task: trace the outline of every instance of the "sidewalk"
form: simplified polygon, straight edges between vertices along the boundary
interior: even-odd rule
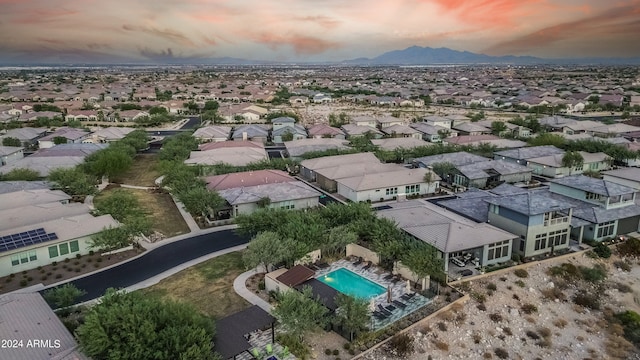
[[[273,308],[273,306],[247,289],[246,284],[247,279],[258,273],[255,268],[242,274],[237,277],[234,281],[233,285],[235,292],[246,300],[250,303],[258,306],[264,310],[270,313]]]

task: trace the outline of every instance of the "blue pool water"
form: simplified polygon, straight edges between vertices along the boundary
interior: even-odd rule
[[[387,292],[385,288],[355,273],[344,268],[340,268],[318,278],[318,280],[324,283],[342,293],[360,298],[369,299],[384,293]]]

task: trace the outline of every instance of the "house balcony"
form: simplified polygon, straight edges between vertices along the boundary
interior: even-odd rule
[[[560,218],[556,218],[544,221],[544,226],[553,226],[569,222],[569,217],[558,217]]]

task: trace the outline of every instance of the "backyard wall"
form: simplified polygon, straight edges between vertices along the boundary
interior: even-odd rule
[[[421,279],[406,266],[399,261],[394,264],[393,273],[401,275],[404,278],[420,284],[422,289],[428,289],[430,281],[430,277],[426,277]]]
[[[378,254],[368,249],[356,244],[348,244],[346,247],[346,256],[353,256],[362,257],[366,261],[372,261],[375,265],[379,264],[380,260]]]
[[[321,259],[321,251],[322,250],[318,249],[305,254],[301,259],[295,261],[293,265],[300,265],[300,264],[304,265],[317,262],[317,261]]]

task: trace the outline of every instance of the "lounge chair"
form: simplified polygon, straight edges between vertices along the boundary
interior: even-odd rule
[[[379,311],[388,317],[394,315],[391,312],[386,309],[380,304],[377,305]]]
[[[251,351],[252,356],[256,359],[261,359],[263,356],[259,349],[257,348],[253,348]]]
[[[397,274],[393,277],[392,281],[394,284],[399,282],[403,280],[401,276]]]
[[[371,268],[373,265],[374,264],[370,261],[368,261],[366,265],[363,268],[363,270],[367,270]]]
[[[397,309],[396,307],[392,305],[389,305],[385,307],[387,310],[392,312]]]
[[[378,311],[375,311],[371,313],[375,318],[381,321],[387,319],[387,316],[384,314]]]
[[[404,303],[398,300],[393,300],[392,303],[399,308],[404,309],[408,306]]]
[[[352,263],[355,266],[359,266],[361,263],[362,265],[363,259],[362,257],[358,257],[356,261]]]
[[[267,355],[272,355],[273,353],[273,348],[271,343],[268,343],[266,346],[266,351]]]
[[[406,293],[400,296],[403,300],[408,301],[412,300],[416,293]]]
[[[324,262],[319,262],[315,264],[318,268],[323,269],[325,269],[329,267],[330,265],[328,263]]]
[[[394,278],[396,276],[393,274],[389,274],[385,276],[384,279],[385,280],[390,280]]]

